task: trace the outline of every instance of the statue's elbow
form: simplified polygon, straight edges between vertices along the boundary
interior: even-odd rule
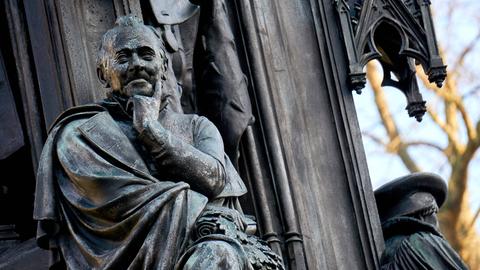
[[[210,194],[206,195],[211,199],[212,199],[219,195],[223,190],[225,185],[225,177],[221,177],[215,181],[211,184],[210,190]]]

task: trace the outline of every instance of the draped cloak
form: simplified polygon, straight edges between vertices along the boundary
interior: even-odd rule
[[[34,212],[34,219],[38,221],[37,240],[40,247],[52,250],[52,268],[63,261],[69,269],[133,269],[172,269],[189,244],[190,235],[194,224],[208,202],[208,198],[193,189],[181,179],[174,179],[175,175],[151,166],[152,160],[135,141],[134,136],[125,131],[125,123],[117,119],[118,106],[104,103],[101,105],[87,105],[68,110],[58,118],[50,132],[42,153],[38,170]],[[203,117],[182,114],[179,119],[185,134],[191,138],[188,144],[216,159],[221,172],[225,174],[225,185],[222,192],[210,201],[223,201],[243,195],[247,190],[224,153],[221,138],[213,124]],[[185,171],[191,165],[185,164]]]
[[[409,269],[428,270],[433,270],[452,269],[463,270],[468,269],[457,254],[448,243],[437,229],[432,225],[414,218],[402,216],[389,219],[382,224],[385,242],[385,249],[381,259],[381,270],[405,270]]]

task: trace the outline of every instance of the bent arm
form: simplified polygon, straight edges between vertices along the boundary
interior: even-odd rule
[[[199,122],[194,131],[194,146],[191,145],[178,138],[165,128],[158,122],[152,122],[147,125],[144,131],[140,134],[140,138],[152,155],[162,174],[177,180],[187,182],[195,190],[212,199],[221,192],[225,184],[225,175],[223,149],[223,143],[220,135],[214,126],[204,118],[199,118]]]

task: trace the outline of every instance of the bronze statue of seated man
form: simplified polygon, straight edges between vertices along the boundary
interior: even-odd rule
[[[446,199],[447,187],[444,181],[439,176],[429,173],[415,173],[394,180],[377,189],[374,193],[380,217],[385,243],[385,248],[381,260],[381,270],[439,269],[468,269],[458,255],[440,233],[436,214]]]
[[[204,117],[172,111],[167,93],[171,93],[167,83],[169,61],[159,34],[154,28],[146,26],[135,17],[119,17],[115,26],[104,35],[98,59],[98,72],[100,80],[110,89],[107,99],[100,103],[73,108],[63,113],[53,126],[43,150],[38,172],[34,216],[39,222],[37,238],[39,246],[52,250],[54,265],[75,269],[283,269],[280,258],[250,232],[255,223],[243,215],[237,199],[246,192],[245,186],[224,152],[222,138],[214,125]]]

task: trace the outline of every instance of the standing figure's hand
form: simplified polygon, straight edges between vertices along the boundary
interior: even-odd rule
[[[134,96],[130,99],[133,103],[133,125],[138,132],[142,133],[149,123],[153,122],[158,120],[161,102],[162,88],[162,82],[157,82],[155,86],[154,93],[152,97],[137,95]]]

